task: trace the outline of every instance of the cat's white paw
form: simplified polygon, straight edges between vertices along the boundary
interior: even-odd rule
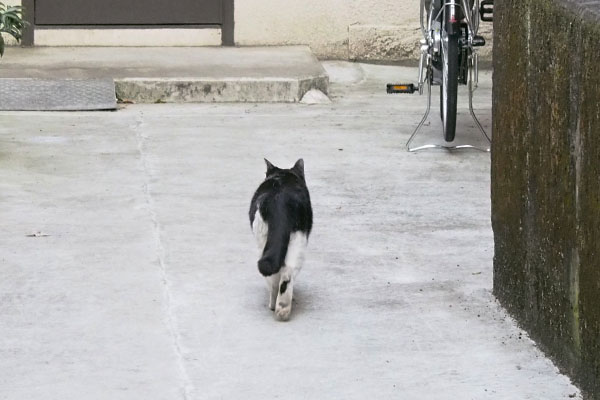
[[[277,306],[275,310],[275,318],[280,321],[285,321],[289,320],[291,314],[291,310],[292,308],[291,303],[283,306],[282,305],[281,301]]]

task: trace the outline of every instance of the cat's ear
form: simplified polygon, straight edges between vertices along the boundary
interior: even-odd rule
[[[274,165],[265,158],[264,160],[266,164],[267,169],[266,174],[268,176],[278,168],[274,166]]]
[[[298,159],[298,160],[294,165],[292,169],[297,172],[300,176],[304,177],[304,163],[303,159]]]

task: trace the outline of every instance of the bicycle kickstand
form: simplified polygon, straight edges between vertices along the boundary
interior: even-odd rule
[[[485,131],[482,125],[476,115],[473,106],[473,94],[476,89],[473,85],[473,75],[477,73],[477,54],[475,54],[469,67],[469,81],[468,85],[469,99],[469,109],[471,116],[475,122],[479,130],[482,135],[487,141],[489,145],[491,145],[491,139]],[[490,152],[490,147],[486,149],[477,148],[483,151]]]
[[[408,152],[414,152],[422,150],[435,148],[448,150],[471,149],[486,152],[490,152],[490,148],[491,140],[474,112],[473,103],[473,94],[476,88],[473,84],[473,77],[477,70],[476,60],[472,60],[469,70],[468,95],[469,95],[469,108],[470,114],[483,137],[487,140],[488,147],[480,147],[472,145],[458,145],[454,146],[434,144],[428,144],[416,147],[411,147],[411,143],[421,130],[427,119],[431,110],[431,82],[430,75],[431,71],[428,67],[425,78],[427,90],[427,105],[426,110],[421,120],[413,132],[405,145]],[[416,91],[413,84],[409,85],[388,85],[388,93],[412,93]]]
[[[412,152],[429,148],[435,148],[437,145],[428,145],[420,146],[415,148],[411,148],[410,144],[414,138],[420,131],[422,127],[426,121],[429,115],[431,108],[431,81],[429,75],[429,71],[426,75],[425,79],[427,82],[427,107],[425,112],[420,122],[411,135],[409,139],[406,144],[407,151]]]

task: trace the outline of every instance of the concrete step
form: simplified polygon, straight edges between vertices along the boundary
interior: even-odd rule
[[[79,79],[112,78],[115,82],[116,95],[119,100],[139,103],[176,102],[298,102],[309,89],[318,89],[327,94],[329,83],[328,75],[307,46],[271,47],[96,47],[58,47],[8,48],[0,63],[0,78]]]

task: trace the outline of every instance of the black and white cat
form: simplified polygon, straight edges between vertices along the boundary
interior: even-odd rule
[[[304,255],[312,225],[312,210],[309,193],[305,181],[303,160],[299,159],[291,169],[279,169],[265,159],[267,170],[265,179],[256,191],[252,199],[249,212],[250,223],[258,245],[261,256],[258,262],[258,268],[261,274],[266,278],[270,293],[270,299],[269,308],[275,311],[275,317],[279,320],[288,320],[292,309],[293,286],[295,277],[301,268],[304,260]]]

